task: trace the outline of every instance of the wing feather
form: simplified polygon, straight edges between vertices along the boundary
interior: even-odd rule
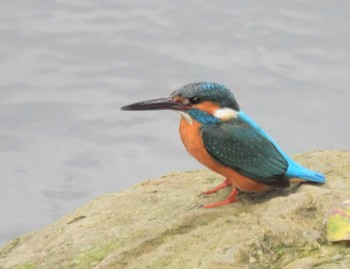
[[[245,122],[235,119],[235,120],[204,126],[201,130],[202,139],[208,153],[220,163],[230,167],[237,172],[254,180],[259,182],[278,187],[285,187],[289,186],[289,180],[285,174],[288,168],[288,163],[271,141],[258,132],[251,126]]]

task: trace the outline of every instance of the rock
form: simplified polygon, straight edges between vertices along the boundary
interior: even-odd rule
[[[240,194],[240,202],[213,209],[204,209],[197,206],[226,198],[230,190],[226,189],[209,197],[204,198],[197,195],[202,191],[218,185],[222,181],[221,177],[209,171],[198,171],[173,173],[158,179],[143,182],[123,192],[106,194],[81,207],[71,214],[38,231],[30,233],[10,241],[0,252],[0,268],[94,268],[99,269],[114,268],[265,268],[307,269],[312,268],[350,268],[350,248],[347,242],[330,243],[326,241],[326,221],[333,207],[350,198],[350,152],[332,150],[330,151],[317,151],[298,155],[294,158],[306,166],[324,173],[327,177],[327,183],[322,186],[304,184],[300,186],[259,195],[247,194]]]

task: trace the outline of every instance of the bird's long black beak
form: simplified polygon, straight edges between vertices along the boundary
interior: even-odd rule
[[[167,110],[165,109],[174,110],[180,110],[180,111],[184,110],[188,108],[187,106],[180,102],[175,101],[172,97],[165,97],[167,98],[162,98],[145,101],[140,102],[121,107],[121,110]]]

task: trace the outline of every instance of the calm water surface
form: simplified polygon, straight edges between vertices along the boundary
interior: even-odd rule
[[[122,190],[142,180],[157,177],[175,170],[186,170],[202,168],[185,151],[178,136],[178,114],[169,111],[141,113],[119,111],[122,105],[145,99],[167,96],[171,91],[187,83],[197,81],[213,81],[223,83],[233,90],[243,110],[257,121],[291,154],[317,149],[350,149],[349,107],[350,95],[350,1],[220,1],[94,1],[3,1],[0,11],[0,179],[0,245],[19,235],[47,224],[103,193]]]

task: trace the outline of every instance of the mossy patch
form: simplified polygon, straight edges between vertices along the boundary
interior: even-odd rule
[[[124,245],[123,242],[119,241],[114,241],[116,242],[111,242],[107,244],[102,245],[98,245],[82,251],[77,253],[67,265],[68,268],[84,269],[91,268],[95,266],[100,262],[109,254],[115,251],[119,248]]]
[[[36,269],[37,267],[35,264],[30,262],[25,262],[27,263],[23,263],[16,266],[15,269]]]

